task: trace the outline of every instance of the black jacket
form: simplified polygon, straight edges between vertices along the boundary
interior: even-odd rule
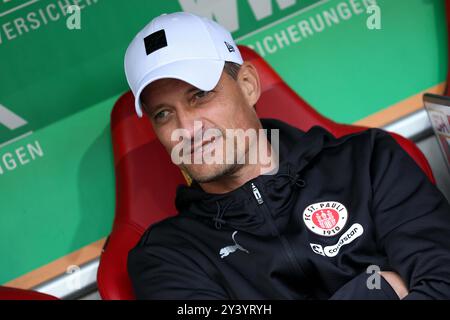
[[[369,267],[374,265],[383,271],[396,271],[405,281],[410,291],[407,299],[450,298],[450,206],[442,194],[428,179],[417,165],[389,134],[379,129],[371,129],[336,139],[329,132],[317,126],[305,132],[277,120],[266,119],[261,121],[265,129],[280,128],[280,168],[276,175],[260,175],[227,194],[206,194],[195,181],[190,187],[179,185],[175,204],[180,214],[151,226],[128,256],[128,270],[137,298],[158,299],[397,299],[396,294],[383,278],[377,281]],[[378,288],[381,283],[381,290],[367,288],[367,282]]]

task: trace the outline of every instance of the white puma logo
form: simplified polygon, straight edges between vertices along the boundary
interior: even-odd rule
[[[221,249],[219,253],[222,259],[227,256],[231,253],[235,252],[238,249],[247,253],[248,255],[249,251],[244,248],[237,243],[235,239],[235,235],[236,235],[238,231],[234,231],[232,235],[232,240],[234,241],[235,245],[233,245],[227,246]]]

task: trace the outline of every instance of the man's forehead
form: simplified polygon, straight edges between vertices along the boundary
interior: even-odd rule
[[[161,105],[165,104],[168,97],[176,95],[187,95],[193,92],[200,90],[196,87],[184,81],[177,79],[167,78],[157,80],[146,87],[143,91],[141,95],[141,99],[143,103],[147,106],[147,110],[152,110]]]
[[[152,110],[156,106],[164,105],[168,97],[179,96],[186,96],[196,91],[202,90],[189,83],[179,79],[173,78],[165,78],[154,81],[150,84],[143,90],[140,98],[143,103],[147,106],[147,110]],[[225,85],[226,77],[224,72],[223,72],[215,88],[220,88]]]

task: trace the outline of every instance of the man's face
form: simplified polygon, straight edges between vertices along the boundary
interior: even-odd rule
[[[191,163],[184,163],[180,165],[195,181],[202,183],[216,181],[221,177],[232,174],[239,170],[243,165],[238,163],[236,158],[230,163],[226,161],[226,153],[225,149],[227,144],[226,129],[260,129],[261,125],[254,109],[255,95],[251,88],[251,84],[246,77],[238,77],[238,82],[224,71],[216,88],[208,92],[202,91],[186,82],[176,79],[161,79],[154,82],[145,88],[141,96],[146,115],[150,118],[155,132],[160,141],[170,154],[175,146],[180,144],[180,140],[173,141],[172,134],[178,129],[183,129],[185,141],[189,142],[188,155],[182,152],[181,156],[187,156],[191,159]],[[216,155],[215,152],[219,152],[218,157],[223,160],[216,163],[194,163],[194,157],[201,158],[208,151],[214,150],[209,155]],[[234,154],[245,155],[248,151],[249,143],[246,138],[244,143],[234,143]],[[243,69],[247,70],[244,65],[239,74],[242,76]],[[206,130],[214,134],[204,135]],[[200,150],[198,141],[203,146]]]

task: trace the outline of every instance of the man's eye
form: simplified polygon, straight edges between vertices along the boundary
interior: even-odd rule
[[[162,110],[164,111],[161,111],[156,114],[155,113],[154,120],[163,120],[166,116],[167,118],[167,116],[169,112],[166,110]]]
[[[194,96],[197,98],[203,98],[210,94],[213,91],[198,91]]]

